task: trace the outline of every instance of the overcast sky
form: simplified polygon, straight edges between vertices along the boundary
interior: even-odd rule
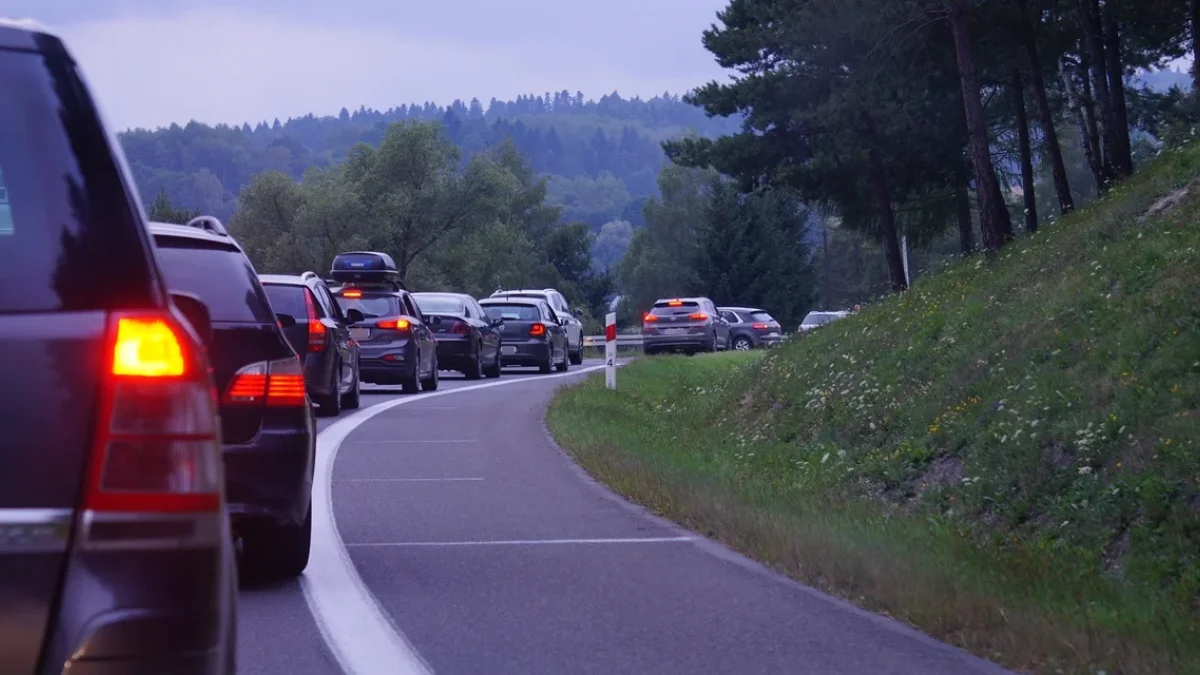
[[[590,99],[616,90],[625,96],[681,93],[723,74],[699,40],[727,0],[348,0],[4,0],[4,14],[33,17],[57,29],[70,43],[114,127],[155,126],[189,121],[242,123],[308,114],[335,114],[342,106],[385,109],[403,103],[434,101],[445,105],[456,98],[512,98],[519,94],[560,90],[583,91]]]

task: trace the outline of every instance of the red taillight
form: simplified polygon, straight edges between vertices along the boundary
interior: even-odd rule
[[[530,335],[535,337],[542,336],[546,334],[546,328],[545,324],[539,323],[535,323],[531,325],[529,332]]]
[[[302,366],[297,358],[286,358],[273,361],[258,362],[244,367],[238,370],[222,398],[222,404],[229,405],[288,407],[303,406],[307,404]]]
[[[645,313],[643,317],[643,322],[648,323],[655,322],[659,320],[657,316],[650,313]]]
[[[311,292],[305,290],[306,307],[307,311],[308,339],[308,352],[320,352],[324,350],[328,335],[328,330],[326,326],[320,322]]]
[[[465,322],[460,321],[456,321],[452,326],[450,332],[456,334],[468,334],[470,331],[470,326]]]
[[[708,319],[708,315],[703,312],[697,312],[689,315],[689,320],[696,321],[704,321]]]
[[[114,318],[110,325],[108,374],[99,407],[94,449],[84,499],[84,508],[94,511],[139,513],[216,511],[220,508],[223,479],[216,401],[209,374],[197,356],[197,349],[174,316],[167,314],[126,314]]]
[[[388,320],[380,321],[375,324],[377,328],[391,330],[406,331],[410,330],[411,325],[409,321],[405,319],[396,319],[394,320]]]
[[[762,323],[756,323],[751,326],[755,329],[764,330],[769,328],[768,324]]]

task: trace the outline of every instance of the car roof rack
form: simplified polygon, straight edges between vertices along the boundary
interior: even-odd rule
[[[199,229],[221,236],[229,236],[227,231],[219,219],[213,216],[206,215],[202,215],[189,220],[185,226]]]

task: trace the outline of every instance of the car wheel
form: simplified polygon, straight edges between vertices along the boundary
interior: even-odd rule
[[[500,378],[502,370],[501,361],[499,353],[499,349],[497,349],[493,364],[487,367],[485,371],[485,376],[489,378]]]
[[[560,363],[556,364],[555,368],[559,372],[564,372],[568,371],[570,363],[569,348],[568,350],[564,344],[564,352],[563,357]]]
[[[439,384],[439,371],[435,363],[435,365],[429,378],[421,381],[421,386],[424,391],[436,391]]]
[[[703,351],[710,352],[717,352],[717,339],[715,331],[711,336],[709,342]]]
[[[733,342],[733,349],[737,351],[747,351],[752,349],[753,345],[750,339],[744,336],[740,336]]]
[[[539,373],[546,374],[551,372],[555,366],[553,362],[552,347],[548,346],[546,361],[539,366]]]
[[[584,347],[581,339],[578,349],[570,354],[570,365],[582,365],[584,358]]]
[[[361,380],[360,374],[356,372],[354,378],[352,389],[342,396],[341,402],[342,408],[353,410],[360,408]]]
[[[339,415],[341,411],[342,398],[339,390],[340,378],[340,365],[335,364],[331,386],[331,393],[327,396],[323,397],[318,403],[318,412],[321,416],[330,417],[335,417]]]
[[[406,393],[415,393],[419,392],[421,382],[419,370],[420,359],[418,358],[417,362],[413,366],[413,371],[411,375],[403,378],[401,381],[402,392]]]
[[[481,346],[476,346],[474,358],[465,371],[464,369],[464,374],[468,380],[479,380],[483,375],[482,354],[482,350]]]
[[[302,524],[284,523],[264,523],[252,528],[243,538],[243,545],[246,567],[252,575],[262,578],[293,578],[300,575],[307,566],[310,557],[312,516],[310,505]]]

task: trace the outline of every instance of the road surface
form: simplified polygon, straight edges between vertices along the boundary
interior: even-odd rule
[[[443,379],[438,393],[405,396],[388,387],[363,394],[363,410],[320,422],[318,483],[314,488],[314,550],[309,569],[300,581],[243,588],[239,605],[239,671],[242,675],[407,674],[469,675],[662,674],[964,675],[1007,672],[902,626],[786,580],[756,564],[625,503],[589,479],[552,444],[542,426],[544,407],[556,389],[600,368],[601,361],[589,361],[563,376],[508,370],[500,380]]]

